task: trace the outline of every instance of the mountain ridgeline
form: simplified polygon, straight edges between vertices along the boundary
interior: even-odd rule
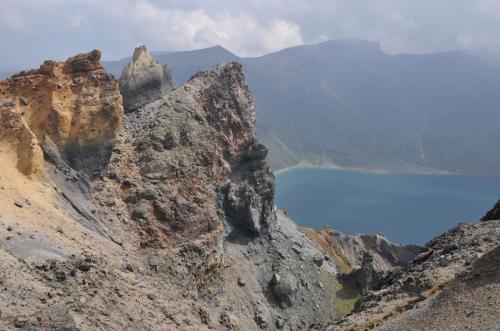
[[[500,225],[498,203],[481,221],[457,226],[421,247],[392,244],[383,234],[350,236],[329,228],[320,230],[299,228],[275,203],[275,179],[267,160],[268,150],[256,138],[257,109],[239,62],[231,62],[200,72],[178,87],[168,67],[162,65],[143,46],[136,49],[119,82],[102,67],[100,50],[79,54],[61,62],[46,60],[38,69],[22,72],[0,83],[0,330],[43,330],[52,331],[113,330],[365,330],[379,327],[389,330],[433,330],[494,329],[498,324],[500,282],[497,269],[500,258]]]
[[[197,72],[224,62],[237,61],[242,63],[247,82],[255,98],[259,115],[257,131],[260,140],[270,148],[269,159],[273,169],[278,170],[304,161],[318,165],[336,164],[346,167],[359,167],[407,173],[453,173],[500,178],[500,152],[496,147],[500,126],[499,114],[500,100],[500,68],[487,63],[476,56],[461,51],[416,55],[387,55],[376,42],[349,40],[338,40],[315,45],[298,46],[257,58],[240,58],[221,47],[184,52],[158,52],[152,54],[159,62],[171,66],[177,83],[182,84]],[[105,69],[120,78],[123,67],[129,62],[128,58],[117,62],[104,62]]]

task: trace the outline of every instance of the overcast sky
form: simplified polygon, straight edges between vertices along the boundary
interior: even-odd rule
[[[330,39],[355,38],[378,41],[387,53],[422,53],[457,49],[480,50],[500,54],[500,0],[251,0],[28,0],[0,0],[0,33],[2,44],[0,55],[0,67],[35,67],[45,59],[63,59],[75,53],[97,48],[103,51],[105,59],[117,59],[130,55],[137,44],[147,43],[152,50],[190,50],[219,44],[240,56],[257,56],[295,45],[314,43]]]

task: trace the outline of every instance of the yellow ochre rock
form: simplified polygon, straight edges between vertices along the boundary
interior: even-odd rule
[[[102,168],[106,163],[108,159],[123,116],[122,98],[120,94],[117,81],[103,69],[100,62],[101,54],[99,50],[94,50],[89,53],[79,54],[68,59],[64,62],[46,61],[38,69],[20,73],[7,80],[0,82],[0,112],[13,111],[19,115],[30,132],[34,134],[38,140],[39,146],[43,146],[46,136],[55,143],[64,160],[74,168],[92,174]],[[0,133],[0,138],[7,135]]]

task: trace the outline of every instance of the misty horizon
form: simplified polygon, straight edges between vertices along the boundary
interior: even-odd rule
[[[321,0],[313,4],[300,1],[246,1],[235,3],[225,0],[215,1],[208,3],[198,0],[176,1],[126,0],[101,2],[97,1],[25,0],[21,1],[5,0],[0,3],[0,32],[6,47],[0,56],[0,67],[16,68],[36,66],[41,59],[64,59],[74,54],[100,48],[104,55],[104,60],[115,60],[128,56],[137,44],[147,44],[150,49],[158,51],[188,51],[220,45],[240,57],[253,57],[260,56],[298,45],[309,45],[328,40],[358,39],[376,41],[387,54],[421,54],[460,50],[464,50],[494,57],[500,53],[500,43],[495,33],[500,29],[500,4],[490,0],[468,1],[450,1],[396,2],[385,0],[374,3],[359,0],[346,2]]]

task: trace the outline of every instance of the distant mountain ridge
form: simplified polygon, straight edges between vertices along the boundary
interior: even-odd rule
[[[500,95],[497,90],[500,85],[500,68],[483,61],[474,55],[459,51],[418,55],[389,55],[383,52],[378,43],[359,40],[337,40],[314,45],[297,46],[260,57],[240,58],[219,46],[189,52],[158,52],[153,54],[160,63],[171,65],[176,80],[181,84],[198,71],[210,68],[221,62],[238,61],[242,63],[248,84],[256,100],[260,121],[257,129],[260,139],[270,147],[270,161],[275,170],[291,166],[303,161],[318,165],[336,164],[346,167],[357,167],[415,173],[444,172],[500,178],[500,154],[495,143],[500,133]],[[128,59],[103,64],[115,77],[120,75],[121,69]]]

